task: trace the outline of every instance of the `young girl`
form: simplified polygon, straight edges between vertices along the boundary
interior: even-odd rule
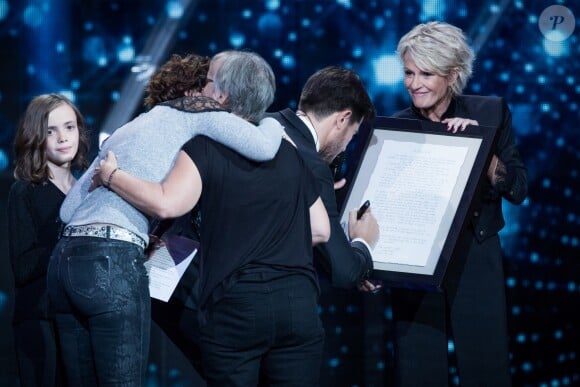
[[[46,94],[35,97],[29,104],[17,130],[14,141],[15,163],[14,175],[16,179],[10,190],[7,209],[9,229],[9,251],[15,283],[15,304],[13,324],[17,358],[21,386],[53,386],[62,385],[59,367],[58,346],[48,301],[46,286],[46,276],[49,258],[58,239],[61,226],[59,211],[65,196],[75,181],[72,171],[73,166],[84,169],[87,165],[88,137],[83,116],[79,111],[66,97],[55,94]]]

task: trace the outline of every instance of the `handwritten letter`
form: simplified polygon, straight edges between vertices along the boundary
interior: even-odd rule
[[[441,251],[442,246],[434,246],[437,233],[446,210],[461,167],[465,160],[468,148],[453,146],[385,140],[382,145],[380,153],[364,197],[370,199],[373,213],[377,219],[380,227],[381,237],[373,253],[375,261],[408,265],[425,266],[434,247]]]

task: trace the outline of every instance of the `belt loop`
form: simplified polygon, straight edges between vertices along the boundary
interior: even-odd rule
[[[109,241],[111,238],[111,226],[106,226],[106,237]]]

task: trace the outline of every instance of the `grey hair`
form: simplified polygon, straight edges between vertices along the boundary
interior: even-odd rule
[[[419,24],[401,38],[397,47],[397,52],[402,61],[407,55],[420,70],[431,72],[444,77],[450,76],[453,72],[457,72],[457,78],[450,86],[453,95],[461,94],[472,74],[472,68],[475,57],[473,50],[468,44],[465,35],[461,29],[447,23],[434,21],[424,24]]]
[[[268,107],[273,103],[276,88],[274,72],[268,63],[258,54],[246,51],[227,50],[213,56],[212,61],[222,61],[213,78],[215,94],[228,95],[223,105],[235,114],[252,122],[260,121]]]

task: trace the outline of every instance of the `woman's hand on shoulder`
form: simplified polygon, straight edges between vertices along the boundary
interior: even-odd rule
[[[448,130],[455,134],[458,130],[463,132],[467,126],[470,125],[478,126],[479,125],[478,121],[471,119],[464,118],[458,117],[454,117],[452,118],[448,118],[441,121],[443,124],[447,124]]]

